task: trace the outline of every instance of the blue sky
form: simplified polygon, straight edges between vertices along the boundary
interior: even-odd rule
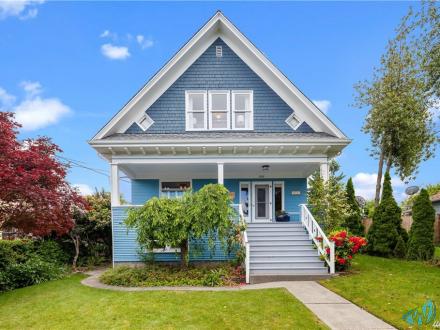
[[[88,167],[108,172],[108,166],[86,143],[175,52],[219,9],[308,96],[319,103],[329,116],[353,141],[339,159],[345,175],[355,177],[356,193],[369,197],[373,191],[377,160],[368,157],[369,138],[360,131],[366,111],[353,108],[354,83],[370,76],[397,24],[412,2],[305,2],[282,3],[246,2],[173,3],[125,2],[57,2],[25,1],[20,3],[0,3],[0,109],[16,111],[18,118],[24,125],[19,138],[47,135],[64,150],[64,157],[78,161]],[[107,176],[74,166],[69,173],[68,180],[84,188],[109,187]],[[421,185],[440,182],[440,151],[435,158],[422,164],[415,183]],[[396,198],[401,199],[405,185],[395,178]]]

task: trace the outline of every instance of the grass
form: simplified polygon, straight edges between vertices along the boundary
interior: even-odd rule
[[[132,328],[143,329],[252,329],[326,329],[326,327],[303,305],[284,289],[276,289],[244,291],[202,292],[169,292],[165,291],[143,292],[123,292],[103,290],[86,287],[80,284],[83,275],[74,275],[66,278],[0,294],[0,329],[127,329]]]
[[[356,257],[353,263],[353,275],[343,276],[320,282],[326,287],[337,293],[398,328],[408,328],[408,324],[402,319],[402,315],[410,309],[421,307],[429,298],[440,307],[440,268],[420,262],[414,262],[392,259],[387,259],[361,255]]]
[[[439,246],[435,248],[435,257],[436,259],[440,259],[440,248]]]

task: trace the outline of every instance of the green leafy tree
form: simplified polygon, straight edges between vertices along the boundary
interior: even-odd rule
[[[359,205],[356,199],[353,183],[351,178],[347,181],[346,190],[346,196],[348,205],[350,209],[350,213],[345,219],[345,226],[349,231],[351,233],[355,235],[362,236],[364,235],[364,227],[362,223],[362,219],[361,212]]]
[[[422,189],[420,193],[416,198],[412,209],[413,223],[410,230],[408,246],[408,251],[407,258],[413,260],[430,260],[433,258],[435,249],[434,242],[434,231],[435,211],[431,203],[427,190]]]
[[[419,29],[414,28],[418,19],[412,11],[404,17],[396,30],[396,36],[388,43],[386,52],[381,58],[380,66],[374,69],[372,80],[358,83],[354,88],[357,92],[356,105],[361,108],[368,108],[368,113],[362,130],[371,136],[371,155],[378,158],[378,175],[376,186],[375,205],[379,205],[383,168],[386,162],[386,173],[393,167],[402,180],[411,179],[417,174],[419,163],[433,156],[438,138],[435,128],[432,109],[439,106],[432,93],[428,92],[431,88],[426,68],[425,52],[421,46],[420,40],[424,39],[425,34]]]
[[[174,199],[154,197],[145,203],[141,208],[131,209],[125,221],[126,227],[136,229],[138,244],[148,252],[155,248],[167,246],[180,247],[182,265],[187,265],[189,261],[188,246],[190,239],[198,239],[207,237],[211,251],[214,247],[214,243],[217,238],[226,245],[230,240],[230,236],[234,235],[233,210],[230,205],[229,192],[223,185],[208,184],[195,193],[187,192],[182,198]]]
[[[332,160],[329,165],[329,179],[325,183],[318,170],[309,179],[308,203],[312,213],[317,221],[323,226],[326,232],[330,232],[344,224],[344,221],[350,213],[350,211],[342,181],[344,177],[343,173],[339,173],[339,165],[336,161]]]
[[[85,197],[88,204],[88,210],[76,209],[74,212],[74,226],[68,235],[74,247],[74,252],[72,264],[73,268],[76,268],[80,254],[87,258],[102,259],[106,259],[110,258],[112,245],[111,226],[111,200],[109,192],[101,191],[96,190],[94,194]]]
[[[388,172],[386,172],[383,186],[382,199],[379,205],[375,210],[373,217],[373,221],[367,235],[368,244],[367,249],[368,253],[384,257],[390,257],[394,255],[395,248],[398,243],[399,239],[405,241],[404,237],[402,237],[402,231],[405,231],[401,226],[401,211],[393,196],[393,193],[391,183],[391,178]]]

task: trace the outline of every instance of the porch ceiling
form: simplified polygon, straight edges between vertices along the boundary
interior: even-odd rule
[[[217,163],[192,164],[176,163],[174,164],[119,164],[119,169],[130,178],[137,179],[152,179],[171,180],[194,179],[217,179]],[[224,164],[224,179],[241,178],[245,179],[254,178],[302,178],[307,177],[319,168],[320,163],[316,162],[300,163],[272,163],[269,161],[263,161],[259,163],[244,163]],[[263,170],[262,165],[269,165],[268,170]]]

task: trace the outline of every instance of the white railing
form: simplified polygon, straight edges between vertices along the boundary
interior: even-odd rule
[[[322,230],[305,204],[301,204],[301,221],[304,226],[309,234],[310,237],[313,241],[316,246],[319,253],[324,259],[328,265],[330,269],[330,274],[335,274],[335,247],[334,242],[330,241]],[[327,252],[327,247],[329,250],[329,255]]]
[[[246,283],[249,284],[250,282],[250,245],[248,240],[246,228],[242,233],[242,246],[244,246],[245,250],[245,265],[246,279]],[[246,227],[246,222],[244,216],[243,210],[241,204],[233,204],[233,207],[237,207],[238,211],[239,219],[239,223],[244,226]]]

